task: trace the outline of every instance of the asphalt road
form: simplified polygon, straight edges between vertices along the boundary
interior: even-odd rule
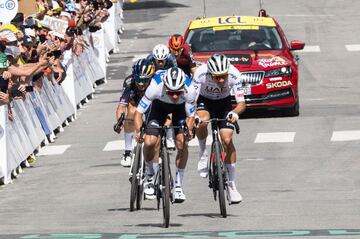
[[[166,43],[170,34],[184,32],[190,20],[203,15],[202,1],[155,1],[145,0],[132,5],[126,5],[125,17],[126,27],[120,47],[120,53],[112,55],[108,70],[108,83],[96,89],[95,98],[80,110],[78,119],[59,134],[55,143],[50,145],[67,149],[61,154],[39,156],[33,167],[25,170],[14,183],[0,189],[0,238],[151,238],[208,237],[291,238],[295,236],[306,238],[360,238],[360,189],[359,135],[360,91],[358,85],[360,51],[354,51],[347,45],[360,45],[359,13],[360,2],[353,0],[330,0],[308,1],[265,0],[264,6],[270,15],[275,16],[284,30],[289,40],[304,40],[308,47],[306,51],[298,53],[301,59],[300,74],[300,116],[294,118],[280,117],[270,112],[255,112],[240,120],[241,134],[235,140],[238,153],[237,175],[237,185],[245,200],[241,204],[228,207],[229,216],[225,219],[219,217],[218,203],[213,200],[211,192],[207,187],[207,181],[200,178],[196,171],[198,147],[191,147],[184,183],[184,188],[187,198],[186,203],[171,205],[171,221],[169,230],[162,228],[162,212],[158,212],[154,201],[145,201],[141,211],[129,212],[129,194],[128,169],[120,167],[120,156],[122,152],[111,146],[111,142],[122,139],[112,131],[119,92],[125,75],[129,74],[132,61],[148,53],[156,43]],[[225,1],[207,0],[207,16],[226,15],[256,15],[259,9],[258,1]],[[283,142],[275,142],[269,133],[273,133]],[[265,137],[271,137],[266,143]]]

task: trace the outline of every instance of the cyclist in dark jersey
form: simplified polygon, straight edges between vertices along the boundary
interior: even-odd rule
[[[155,71],[155,67],[153,63],[148,61],[144,59],[140,59],[133,65],[133,69],[132,74],[125,79],[123,85],[123,89],[116,112],[116,118],[117,120],[121,117],[122,113],[126,113],[126,119],[133,119],[137,106],[139,102],[143,96],[148,85]],[[121,165],[128,168],[131,164],[132,140],[133,137],[134,127],[133,121],[125,120],[124,125],[125,151],[121,161]]]
[[[184,37],[179,34],[175,34],[170,37],[170,39],[168,44],[169,46],[170,52],[175,56],[177,63],[178,67],[182,69],[189,77],[195,72],[196,68],[196,64],[193,60],[192,56],[192,52],[190,47],[186,42],[185,44]]]

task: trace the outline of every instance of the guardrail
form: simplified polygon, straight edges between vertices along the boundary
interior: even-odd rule
[[[59,85],[47,76],[43,76],[41,89],[27,94],[25,98],[12,101],[10,105],[0,106],[0,184],[7,184],[12,182],[12,177],[20,171],[21,173],[23,165],[28,165],[27,158],[35,152],[38,152],[42,146],[54,141],[56,131],[62,131],[67,124],[77,118],[77,109],[79,108],[90,99],[98,82],[102,81],[106,83],[106,65],[110,52],[118,52],[118,43],[120,43],[120,38],[119,34],[123,31],[122,1],[117,1],[110,10],[110,16],[103,26],[101,30],[91,34],[85,31],[84,35],[87,42],[91,43],[91,47],[79,56],[75,56],[70,50],[64,53],[63,64],[66,68],[66,79]]]

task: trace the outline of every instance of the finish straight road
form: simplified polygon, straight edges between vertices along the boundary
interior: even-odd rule
[[[306,238],[359,238],[360,222],[359,129],[359,103],[360,91],[358,85],[359,69],[357,65],[359,54],[355,46],[360,44],[360,30],[352,24],[359,21],[360,1],[338,1],[334,0],[306,1],[264,0],[264,6],[270,15],[274,15],[282,26],[289,40],[304,40],[308,46],[316,46],[322,50],[300,52],[300,116],[295,118],[279,117],[276,112],[251,112],[240,120],[241,134],[234,139],[238,153],[237,173],[237,185],[245,200],[241,204],[228,206],[228,219],[220,218],[218,203],[214,201],[206,179],[201,179],[196,172],[198,147],[191,147],[184,182],[184,190],[188,199],[184,203],[171,205],[170,229],[162,229],[162,212],[157,212],[155,201],[145,201],[141,211],[129,212],[129,194],[128,169],[120,166],[121,150],[104,150],[106,143],[123,139],[112,131],[117,103],[124,77],[130,73],[130,67],[134,60],[149,53],[155,44],[166,43],[170,34],[183,33],[190,20],[203,15],[202,1],[145,1],[126,5],[125,15],[126,29],[120,46],[121,52],[112,55],[108,70],[108,83],[97,88],[94,99],[80,110],[78,119],[59,134],[50,155],[45,153],[12,184],[0,189],[0,238],[141,238],[208,237],[291,238],[295,236]],[[226,15],[256,15],[259,9],[258,1],[223,1],[207,0],[207,16]]]

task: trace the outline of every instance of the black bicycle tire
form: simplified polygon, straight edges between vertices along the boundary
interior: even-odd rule
[[[130,194],[130,211],[134,211],[135,207],[135,204],[137,196],[138,181],[136,176],[138,172],[139,167],[139,163],[141,155],[141,145],[139,142],[136,146],[135,153],[134,162],[133,160],[132,169],[131,187]]]
[[[139,183],[139,179],[138,181],[137,191],[136,202],[136,209],[139,210],[141,209],[142,201],[142,200],[144,196],[144,192],[143,183],[141,184]],[[140,154],[140,158],[138,162],[139,162],[143,161],[142,170],[142,174],[144,178],[145,172],[145,160],[141,160],[142,155]],[[142,150],[140,150],[140,152],[141,154]],[[138,173],[140,168],[139,166]]]
[[[163,223],[165,228],[169,228],[170,216],[170,179],[169,160],[169,156],[167,152],[166,147],[164,147],[162,153],[162,188],[163,186],[162,193],[163,214]]]
[[[226,206],[224,186],[224,177],[223,170],[221,166],[222,165],[221,156],[221,148],[220,143],[216,143],[214,147],[216,169],[217,169],[218,195],[219,204],[221,216],[225,218],[227,217]]]

